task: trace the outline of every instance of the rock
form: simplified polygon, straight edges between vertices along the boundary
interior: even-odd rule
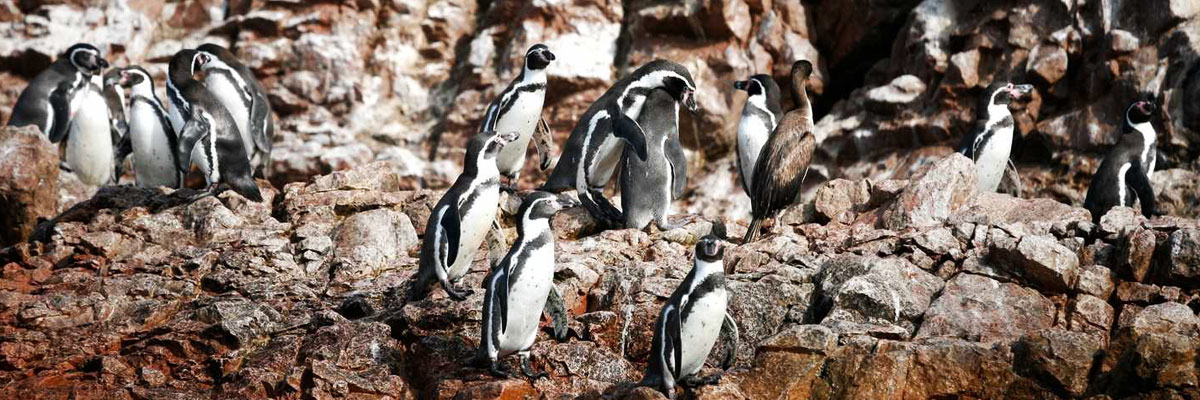
[[[1140,40],[1135,35],[1128,31],[1119,29],[1114,29],[1110,32],[1112,43],[1112,50],[1116,52],[1121,52],[1125,53],[1132,52],[1140,47]]]
[[[950,336],[983,342],[1010,341],[1024,335],[1051,327],[1054,321],[1055,308],[1052,302],[1033,290],[1009,283],[1002,283],[992,279],[971,274],[960,274],[947,282],[939,297],[935,299],[927,312],[916,336],[920,338],[927,337]]]
[[[1039,236],[1023,236],[1014,249],[993,248],[993,256],[1007,264],[1019,274],[1024,276],[1039,287],[1049,291],[1063,293],[1074,287],[1079,274],[1079,261],[1077,255],[1072,251],[1050,238]]]
[[[1145,222],[1146,218],[1140,215],[1140,212],[1132,208],[1126,207],[1114,207],[1101,217],[1100,222],[1100,229],[1104,234],[1111,235],[1124,235],[1135,229],[1141,224]]]
[[[0,158],[0,210],[0,227],[0,246],[8,246],[27,239],[37,223],[39,217],[48,218],[57,214],[59,160],[58,151],[35,126],[21,128],[5,127],[0,130],[0,149],[4,149],[4,156]]]
[[[1200,277],[1200,230],[1194,229],[1182,229],[1171,233],[1163,245],[1161,262],[1156,267],[1161,273],[1165,282],[1188,288],[1196,288],[1200,285],[1197,281]]]
[[[864,209],[867,204],[871,199],[869,189],[869,183],[865,181],[853,181],[838,179],[824,183],[817,191],[814,201],[814,207],[818,217],[826,221],[830,220],[845,224],[852,222],[856,213]]]
[[[866,94],[867,105],[883,110],[893,109],[911,103],[924,93],[926,89],[925,83],[918,77],[911,75],[903,75],[892,80],[889,84],[871,89]]]
[[[1139,282],[1144,281],[1150,269],[1151,263],[1155,249],[1156,237],[1154,233],[1147,229],[1136,229],[1128,235],[1124,237],[1124,243],[1118,256],[1122,264],[1122,268],[1120,271],[1133,280]]]
[[[1073,396],[1081,396],[1088,390],[1088,376],[1091,370],[1093,360],[1099,355],[1104,344],[1099,335],[1052,329],[1023,337],[1014,347],[1014,363],[1018,373],[1036,379],[1048,379],[1051,387],[1062,387]]]
[[[894,202],[883,210],[881,222],[883,228],[896,230],[908,227],[926,227],[942,223],[954,212],[968,205],[975,195],[976,178],[973,163],[968,159],[958,154],[953,154],[932,165],[911,181],[909,185]]]
[[[1182,304],[1174,302],[1168,302],[1148,306],[1136,314],[1131,328],[1136,334],[1159,333],[1166,333],[1194,337],[1200,333],[1200,320],[1190,308]]]
[[[1089,265],[1081,268],[1076,286],[1077,291],[1103,299],[1109,298],[1114,290],[1114,277],[1112,271],[1105,267],[1100,265]]]
[[[1114,311],[1113,307],[1103,300],[1097,297],[1089,295],[1080,295],[1075,299],[1070,317],[1069,327],[1072,331],[1087,332],[1098,332],[1107,335],[1111,329],[1114,321]]]
[[[395,268],[394,264],[409,253],[414,252],[419,244],[416,232],[407,215],[388,209],[376,209],[355,214],[345,219],[333,233],[333,259],[335,263],[332,273],[333,282],[344,284],[352,284],[361,280],[375,278],[388,268]]]
[[[883,325],[894,324],[907,329],[908,335],[912,334],[918,320],[925,312],[935,294],[942,290],[943,282],[935,276],[900,259],[882,259],[867,257],[842,256],[834,259],[825,266],[820,290],[831,304],[831,310],[821,323],[832,323],[838,321]]]
[[[965,87],[975,87],[979,82],[978,70],[980,61],[980,54],[978,49],[957,53],[950,57],[950,71],[948,76],[960,83]]]
[[[1057,45],[1043,44],[1039,44],[1031,53],[1026,69],[1040,78],[1048,85],[1052,85],[1059,81],[1066,74],[1068,67],[1068,55],[1065,49]]]

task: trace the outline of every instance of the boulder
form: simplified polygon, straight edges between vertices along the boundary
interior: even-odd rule
[[[881,221],[883,228],[896,230],[908,227],[926,227],[943,223],[952,214],[970,204],[976,193],[976,178],[974,165],[970,160],[959,154],[952,154],[930,166],[914,178],[895,201],[883,209]]]
[[[1023,276],[1031,282],[1047,291],[1062,293],[1074,288],[1079,274],[1079,260],[1077,254],[1051,238],[1040,236],[1023,236],[1013,249],[1003,245],[992,248],[992,255],[1019,275]]]
[[[917,338],[948,336],[983,342],[1012,341],[1024,335],[1052,327],[1055,316],[1055,307],[1053,303],[1034,290],[972,274],[960,274],[947,282],[939,297],[935,299],[924,317],[924,321],[917,332]]]
[[[29,126],[21,128],[7,127],[0,128],[0,149],[4,149],[4,156],[0,158],[0,210],[0,245],[5,247],[27,239],[40,218],[48,218],[56,216],[59,196],[58,189],[59,161],[57,148],[35,127]]]

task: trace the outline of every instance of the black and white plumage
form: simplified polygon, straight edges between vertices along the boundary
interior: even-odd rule
[[[554,288],[555,254],[554,234],[551,229],[550,220],[556,212],[574,205],[552,194],[544,192],[533,192],[525,198],[519,211],[518,238],[501,262],[494,267],[485,281],[486,294],[484,298],[479,353],[479,360],[487,360],[490,371],[497,376],[507,376],[499,368],[498,359],[513,354],[520,355],[522,371],[528,377],[536,377],[530,366],[530,350],[537,336],[540,319],[543,309],[564,311],[564,307],[545,307]],[[559,316],[555,319],[565,320],[565,316]],[[558,296],[552,296],[557,301],[562,301]]]
[[[694,267],[668,299],[661,310],[654,328],[654,336],[645,374],[641,385],[652,387],[673,399],[676,384],[683,384],[685,388],[702,384],[715,383],[719,376],[698,380],[695,375],[702,367],[723,329],[728,331],[727,337],[733,341],[724,345],[723,370],[733,366],[737,344],[737,325],[727,312],[728,296],[724,280],[723,249],[720,239],[712,235],[706,235],[696,244]]]
[[[172,114],[177,114],[183,125],[180,129],[175,158],[178,170],[187,171],[193,161],[197,161],[211,189],[222,183],[227,183],[235,192],[252,201],[260,202],[264,199],[253,177],[249,159],[236,123],[228,110],[193,76],[201,66],[210,61],[209,57],[194,50],[184,50],[175,54],[170,61],[168,75],[168,94],[173,106]]]
[[[1156,202],[1150,178],[1154,167],[1155,149],[1155,134],[1150,122],[1156,108],[1155,104],[1147,101],[1138,101],[1131,105],[1126,112],[1123,133],[1114,147],[1108,152],[1092,179],[1085,198],[1084,207],[1090,211],[1094,221],[1098,222],[1111,208],[1119,206],[1133,206],[1135,201],[1140,201],[1143,215],[1148,217],[1156,215]]]
[[[743,107],[738,127],[737,144],[737,162],[741,183],[745,192],[749,195],[755,166],[762,148],[770,137],[781,119],[783,113],[780,105],[781,97],[780,89],[775,81],[768,75],[760,74],[752,76],[747,80],[735,82],[735,88],[747,92],[748,96]]]
[[[56,124],[61,123],[67,126],[65,136],[56,139],[66,142],[63,157],[65,166],[76,175],[81,181],[90,185],[103,185],[116,183],[118,177],[116,157],[119,132],[112,130],[110,111],[101,88],[102,84],[100,76],[91,74],[88,82],[76,91],[70,103],[70,118],[59,118]]]
[[[644,135],[630,133],[622,136],[622,131],[613,129],[613,123],[629,123],[636,129],[623,131],[641,133],[635,120],[640,114],[647,95],[652,89],[662,88],[690,111],[695,112],[697,108],[695,99],[696,85],[687,69],[676,63],[664,60],[655,60],[635,70],[628,76],[618,81],[588,108],[570,134],[558,163],[542,190],[560,192],[570,189],[576,189],[582,203],[605,228],[619,226],[624,217],[603,195],[603,190],[611,179],[620,160],[623,141],[631,145],[640,157],[645,158],[646,146]]]
[[[500,173],[507,178],[510,186],[515,187],[525,163],[526,151],[533,133],[541,127],[547,126],[541,116],[545,97],[547,78],[546,69],[556,56],[544,44],[535,44],[528,49],[525,56],[523,70],[488,107],[479,131],[515,132],[519,134],[518,139],[503,148],[497,158],[497,163]],[[541,158],[539,166],[543,171],[549,167],[548,153],[539,151]]]
[[[208,42],[195,49],[208,57],[208,61],[201,67],[205,73],[204,85],[228,110],[236,123],[253,170],[260,176],[266,177],[274,135],[274,121],[269,100],[263,87],[251,70],[239,61],[227,48]]]
[[[439,282],[450,297],[460,301],[470,294],[470,290],[459,291],[453,287],[468,271],[476,253],[495,219],[499,200],[499,172],[495,161],[502,148],[517,139],[517,132],[482,132],[471,139],[468,145],[463,172],[443,195],[432,211],[427,223],[420,254],[419,269],[411,289],[410,297],[414,299],[425,298],[433,284]]]
[[[958,151],[974,161],[977,172],[977,189],[981,192],[996,192],[1007,168],[1012,147],[1014,130],[1014,121],[1009,106],[1011,102],[1031,92],[1033,88],[1029,85],[1016,85],[1009,82],[998,81],[991,84],[984,92],[976,109],[977,117],[975,125],[970,134],[964,137]]]
[[[116,85],[130,89],[127,134],[123,137],[119,159],[128,154],[133,154],[132,163],[137,185],[144,187],[163,187],[182,188],[184,175],[178,167],[180,163],[177,157],[178,138],[169,118],[166,110],[155,94],[153,79],[147,71],[139,66],[131,66],[114,70]]]
[[[111,69],[103,75],[103,95],[110,112],[110,125],[116,137],[124,138],[128,130],[128,125],[127,120],[128,116],[127,103],[124,91],[119,83],[120,77],[120,69]]]
[[[62,141],[66,136],[69,122],[73,115],[72,105],[77,97],[90,83],[91,76],[99,74],[109,65],[97,47],[84,43],[80,43],[72,46],[64,52],[45,70],[38,74],[20,94],[8,122],[8,126],[20,126],[35,125],[55,143]]]
[[[646,136],[647,155],[644,159],[638,158],[634,151],[628,147],[624,149],[620,179],[621,201],[625,228],[642,229],[654,221],[661,230],[673,229],[679,226],[668,223],[671,201],[680,196],[686,184],[686,160],[678,137],[678,104],[672,96],[664,90],[655,89],[648,95],[642,112],[637,121]],[[613,129],[635,129],[631,124],[617,123]]]
[[[802,185],[810,165],[815,147],[814,124],[811,106],[805,90],[805,85],[813,70],[812,64],[805,60],[799,60],[793,64],[791,72],[792,86],[791,90],[794,102],[794,108],[786,113],[761,151],[755,166],[750,194],[752,209],[752,221],[742,242],[749,243],[757,238],[762,221],[796,202],[799,198]]]

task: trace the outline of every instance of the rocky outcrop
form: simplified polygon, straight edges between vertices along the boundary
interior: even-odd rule
[[[58,188],[59,158],[52,144],[36,127],[15,128],[5,127],[0,130],[0,204],[0,245],[6,246],[22,241],[27,238],[40,218],[51,217],[56,214],[59,197]]]

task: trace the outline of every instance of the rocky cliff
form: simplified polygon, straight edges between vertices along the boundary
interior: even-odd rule
[[[132,0],[23,0],[0,4],[0,104],[12,105],[25,83],[76,40],[100,44],[114,65],[142,64],[162,82],[167,58],[180,48],[210,42],[228,45],[261,77],[280,120],[270,184],[261,182],[267,202],[250,203],[232,193],[195,199],[197,192],[86,186],[58,168],[54,148],[35,130],[2,130],[0,142],[0,243],[0,286],[0,394],[13,398],[655,398],[661,395],[632,385],[642,374],[657,309],[691,267],[691,244],[718,219],[740,238],[750,205],[738,187],[731,151],[743,96],[731,84],[753,73],[770,73],[785,85],[787,68],[797,58],[813,60],[818,69],[809,89],[816,104],[818,156],[801,204],[783,213],[764,240],[726,250],[732,313],[741,328],[738,363],[717,386],[700,389],[700,398],[1200,398],[1200,224],[1197,220],[1200,152],[1200,2],[1181,0],[961,1],[871,0],[834,1],[376,0],[341,1],[189,0],[168,3]],[[693,173],[682,203],[684,228],[666,232],[596,231],[584,210],[572,209],[555,218],[559,266],[555,279],[572,315],[570,340],[559,344],[543,333],[534,349],[535,367],[550,372],[550,380],[496,380],[466,362],[478,340],[482,292],[459,304],[442,297],[410,303],[402,296],[430,208],[459,170],[465,141],[486,105],[519,70],[524,48],[540,41],[559,54],[549,73],[546,115],[562,141],[582,110],[618,76],[655,57],[685,64],[697,80],[701,111],[680,123]],[[1133,209],[1116,209],[1097,224],[1078,205],[1106,147],[1115,142],[1123,110],[1135,97],[1156,100],[1160,169],[1152,179],[1168,217],[1143,218]],[[1037,94],[1014,108],[1019,135],[1012,151],[1022,183],[1005,185],[1003,194],[977,194],[967,159],[945,156],[974,119],[975,97],[995,78],[1032,83]],[[482,251],[465,283],[477,289],[488,264]],[[529,162],[521,186],[531,190],[546,177]]]

